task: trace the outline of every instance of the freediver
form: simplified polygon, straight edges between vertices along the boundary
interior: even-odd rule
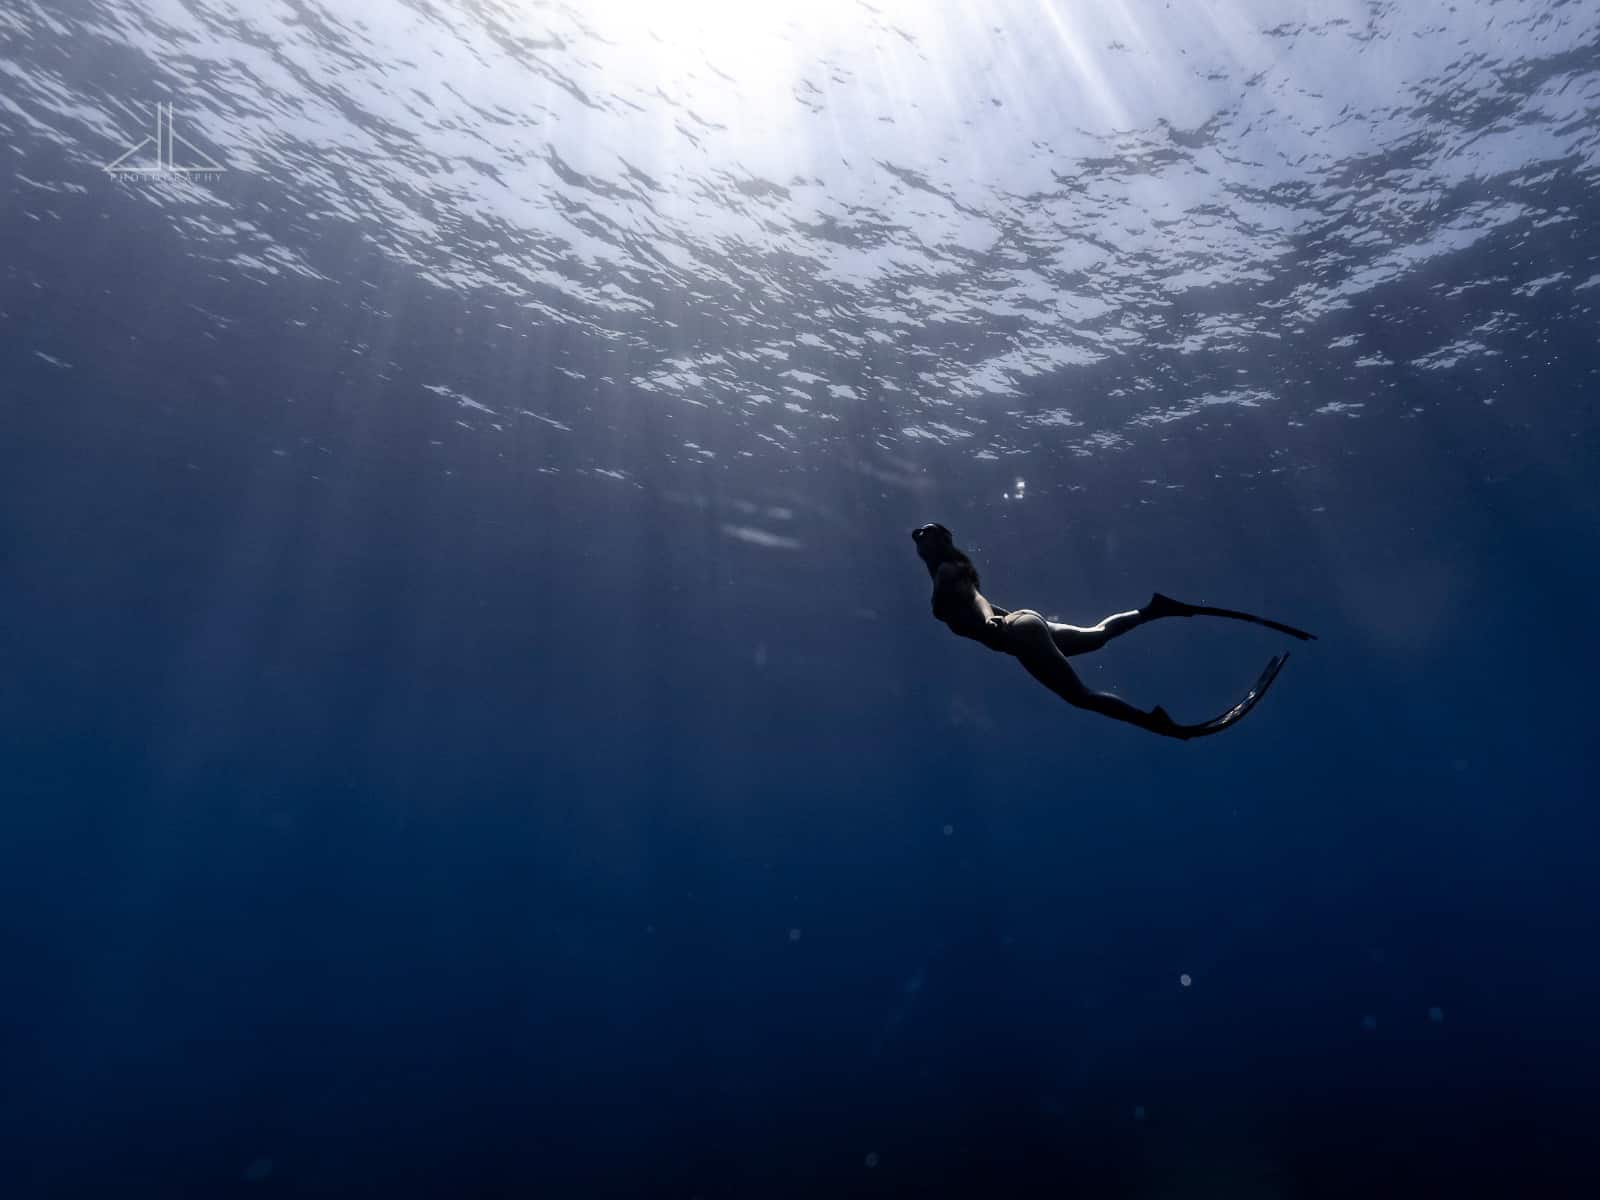
[[[918,552],[933,581],[932,614],[957,634],[1017,658],[1030,675],[1070,704],[1170,737],[1186,740],[1217,733],[1241,720],[1264,696],[1288,658],[1287,653],[1273,657],[1243,700],[1217,717],[1199,724],[1179,725],[1159,705],[1146,713],[1114,695],[1089,691],[1069,664],[1069,657],[1092,652],[1114,638],[1148,622],[1167,617],[1218,616],[1256,623],[1304,640],[1314,640],[1315,635],[1272,620],[1239,611],[1184,603],[1158,593],[1141,609],[1115,614],[1087,629],[1049,621],[1035,610],[1009,610],[995,606],[981,594],[979,577],[971,558],[954,545],[952,533],[940,523],[929,523],[911,532]]]

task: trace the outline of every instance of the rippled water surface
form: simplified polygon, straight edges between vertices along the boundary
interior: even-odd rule
[[[677,460],[844,450],[864,423],[884,447],[934,442],[986,461],[1050,451],[1149,454],[1174,425],[1247,421],[1294,467],[1316,466],[1316,427],[1336,418],[1405,416],[1420,406],[1393,394],[1397,373],[1505,381],[1507,356],[1539,368],[1543,314],[1552,304],[1590,316],[1596,276],[1583,222],[1597,154],[1594,8],[1587,5],[897,5],[831,3],[815,8],[632,4],[94,5],[75,15],[31,3],[7,11],[6,118],[18,164],[11,219],[52,222],[106,189],[92,171],[151,129],[150,99],[174,98],[174,126],[228,173],[145,201],[182,242],[188,270],[205,263],[239,286],[314,279],[381,319],[388,273],[424,279],[501,318],[426,379],[477,430],[527,425],[539,396],[490,394],[468,372],[490,358],[536,356],[573,411],[597,391],[625,393],[637,404],[708,406],[707,444],[670,438],[654,449]],[[49,145],[73,168],[28,174]],[[352,242],[372,256],[353,274]]]

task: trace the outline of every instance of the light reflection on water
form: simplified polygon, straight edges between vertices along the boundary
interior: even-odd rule
[[[1387,347],[1348,316],[1427,266],[1496,238],[1505,246],[1575,220],[1570,187],[1594,174],[1600,77],[1582,6],[1218,5],[842,4],[824,6],[423,4],[220,6],[170,0],[163,5],[105,4],[71,19],[16,8],[0,24],[41,52],[6,64],[9,126],[97,166],[144,126],[150,96],[170,94],[187,131],[229,167],[221,179],[150,196],[187,228],[196,251],[247,277],[338,277],[349,268],[317,233],[326,222],[353,223],[366,243],[447,288],[497,297],[506,352],[534,353],[526,325],[557,325],[575,333],[550,364],[574,384],[716,411],[716,436],[662,447],[681,462],[781,456],[838,442],[853,409],[882,413],[879,446],[930,444],[1001,461],[1042,447],[1092,457],[1149,445],[1173,424],[1224,421],[1245,409],[1267,431],[1394,412]],[[1440,331],[1411,368],[1464,375],[1505,352],[1527,332],[1517,309],[1547,288],[1590,304],[1595,278],[1546,261],[1516,278],[1468,276],[1451,287],[1482,290],[1481,320]],[[524,420],[565,425],[533,401],[514,406],[449,376],[414,381],[460,407],[461,428],[495,435]],[[67,182],[40,179],[19,195],[41,209]],[[1450,295],[1411,297],[1417,321]]]

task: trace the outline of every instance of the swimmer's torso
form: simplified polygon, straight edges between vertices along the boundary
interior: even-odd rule
[[[973,581],[971,570],[954,563],[943,563],[935,573],[932,603],[933,614],[956,634],[979,641],[993,649],[1001,650],[998,621],[991,605],[978,591]]]

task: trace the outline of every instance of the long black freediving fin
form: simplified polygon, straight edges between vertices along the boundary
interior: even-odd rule
[[[1236,723],[1249,713],[1266,693],[1287,661],[1288,652],[1271,659],[1255,684],[1242,700],[1227,711],[1208,721],[1190,725],[1173,724],[1171,735],[1186,740],[1218,733]]]
[[[1185,616],[1207,615],[1240,620],[1258,624],[1303,640],[1316,640],[1316,635],[1280,622],[1245,612],[1212,606],[1196,605],[1176,600],[1156,592],[1146,610],[1156,616]]]

